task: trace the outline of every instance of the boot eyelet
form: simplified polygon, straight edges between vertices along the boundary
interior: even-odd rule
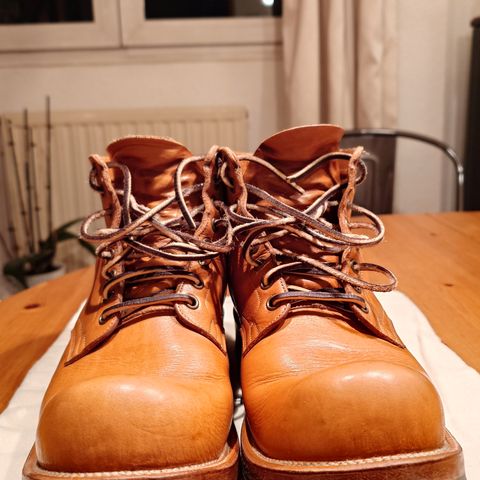
[[[271,311],[276,310],[278,307],[278,305],[273,305],[272,302],[272,297],[271,297],[267,300],[266,304],[266,308]]]
[[[209,263],[211,263],[206,261],[206,260],[198,260],[198,263],[200,267],[204,270],[208,271],[210,267],[209,268]]]
[[[186,303],[186,306],[191,309],[196,309],[199,307],[200,303],[197,297],[193,296],[194,295],[189,295],[190,299],[191,299],[191,303]]]
[[[211,224],[212,232],[217,232],[219,228],[219,224],[222,223],[222,219],[212,219]]]
[[[362,291],[362,289],[361,288],[357,286],[353,286],[353,288],[357,293],[361,293]]]
[[[357,273],[358,273],[359,269],[359,264],[354,260],[353,259],[350,263],[350,266],[353,271]]]
[[[118,292],[114,291],[119,289],[117,288],[115,286],[110,289],[109,290],[105,298],[105,301],[108,302],[112,301],[117,295],[117,293]]]
[[[100,325],[104,325],[107,321],[108,320],[104,318],[101,314],[98,320],[98,324]]]
[[[270,288],[271,286],[271,284],[267,282],[268,283],[265,283],[263,277],[260,282],[260,286],[262,290],[266,290]]]
[[[363,305],[365,306],[359,307],[361,311],[367,314],[371,311],[370,310],[367,304]]]

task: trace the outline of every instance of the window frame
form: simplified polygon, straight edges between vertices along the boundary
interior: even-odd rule
[[[94,18],[93,22],[72,22],[56,23],[0,25],[0,52],[61,50],[80,49],[95,49],[113,47],[119,47],[121,43],[121,36],[118,4],[117,0],[92,0]]]
[[[144,0],[120,0],[120,17],[122,32],[122,43],[124,47],[179,46],[260,45],[277,44],[281,43],[281,19],[277,17],[252,17],[173,19],[145,19]]]

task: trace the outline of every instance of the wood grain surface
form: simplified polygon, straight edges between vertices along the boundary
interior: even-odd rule
[[[365,251],[365,258],[390,268],[396,275],[399,281],[398,289],[408,295],[424,313],[443,342],[456,352],[470,365],[480,371],[480,212],[451,212],[451,213],[412,215],[382,215],[386,230],[384,243]]]
[[[41,357],[62,331],[83,300],[88,296],[93,278],[93,268],[89,267],[68,274],[58,279],[47,282],[21,292],[5,300],[0,303],[0,413],[6,408],[10,399],[35,361]]]
[[[389,267],[399,278],[399,290],[407,294],[423,311],[442,340],[469,364],[480,371],[480,211],[453,213],[402,215],[386,215],[382,217],[386,227],[385,241],[381,245],[368,249],[365,253],[365,259]],[[33,364],[42,355],[58,336],[81,302],[88,295],[93,277],[92,267],[68,274],[63,277],[22,292],[0,303],[0,413],[6,407],[10,399]]]

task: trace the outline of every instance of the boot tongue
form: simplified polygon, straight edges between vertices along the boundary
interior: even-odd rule
[[[127,166],[131,174],[131,192],[138,203],[151,208],[172,196],[174,192],[174,174],[180,162],[193,154],[184,146],[171,138],[163,137],[137,137],[132,136],[116,140],[107,147],[110,162],[115,162]],[[124,293],[126,299],[136,298],[153,295],[166,288],[175,288],[175,282],[167,281],[150,281],[136,285],[126,285]],[[124,270],[131,271],[161,265],[180,265],[176,262],[155,257],[145,256],[124,262]],[[182,188],[187,188],[204,181],[198,161],[186,167],[182,175]],[[169,243],[169,239],[155,233],[151,233],[143,238],[141,242],[157,247]],[[179,205],[175,202],[160,212],[160,217],[164,220],[181,215]],[[123,189],[123,173],[118,169],[110,169],[115,188]],[[192,209],[200,204],[202,193],[198,192],[186,198],[188,208]]]
[[[283,162],[285,169],[295,171],[294,165],[288,165],[288,163],[307,163],[327,153],[338,149],[340,141],[344,132],[342,128],[334,125],[308,125],[289,129],[279,132],[263,141],[261,145],[256,149],[255,155],[273,162]]]
[[[318,158],[326,154],[340,150],[339,144],[344,132],[342,128],[332,125],[311,125],[284,130],[265,140],[256,151],[254,155],[266,160],[287,175],[294,174]],[[245,173],[246,182],[263,189],[281,201],[300,210],[307,208],[323,193],[334,185],[348,178],[348,160],[328,160],[295,182],[304,189],[305,193],[298,192],[265,168],[250,161]],[[324,288],[337,288],[339,283],[331,279],[314,279],[310,280],[288,275],[285,279],[289,283],[314,290]],[[319,252],[308,243],[287,236],[272,242],[276,247],[285,247],[290,248],[299,253],[303,253],[315,257]],[[335,223],[339,222],[336,212],[329,220]],[[260,199],[259,204],[269,207],[269,203]]]
[[[132,193],[137,202],[151,208],[172,195],[174,191],[174,173],[180,161],[193,155],[188,149],[173,139],[166,137],[136,137],[132,136],[116,140],[106,148],[111,161],[126,165],[130,170],[132,178]],[[200,169],[195,162],[192,166],[187,167],[182,176],[182,187],[189,187],[202,180]],[[117,169],[112,169],[113,180],[116,188],[121,188],[123,181],[121,172]],[[171,214],[175,213],[169,208]],[[173,210],[177,209],[176,204]]]
[[[290,175],[300,170],[314,160],[330,152],[338,151],[340,141],[343,135],[343,129],[333,125],[311,125],[284,130],[263,141],[256,151],[255,156],[265,159],[285,174]],[[341,160],[333,160],[327,162],[295,182],[305,190],[304,195],[298,192],[265,168],[250,162],[245,177],[245,181],[265,190],[287,204],[302,209],[310,205],[312,201],[332,186],[347,177],[347,170],[348,162]]]

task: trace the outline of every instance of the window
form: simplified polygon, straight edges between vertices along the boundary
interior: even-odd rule
[[[38,0],[34,2],[31,0],[3,0],[0,4],[0,24],[24,24],[47,23],[80,22],[93,22],[93,7],[92,0]]]
[[[0,0],[0,52],[83,49],[158,46],[199,46],[270,45],[280,43],[281,37],[279,18],[281,14],[281,0]]]
[[[150,46],[239,45],[275,44],[280,42],[281,35],[278,17],[281,13],[281,0],[120,0],[120,6],[123,43],[127,46]]]
[[[119,46],[120,42],[120,36],[117,0],[35,0],[0,0],[0,51],[45,50],[57,50],[79,48],[99,48]]]
[[[189,0],[177,0],[173,2],[169,2],[154,0],[145,0],[145,16],[146,20],[157,19],[178,18],[233,17],[262,16],[281,16],[281,0],[202,0],[193,1]]]

